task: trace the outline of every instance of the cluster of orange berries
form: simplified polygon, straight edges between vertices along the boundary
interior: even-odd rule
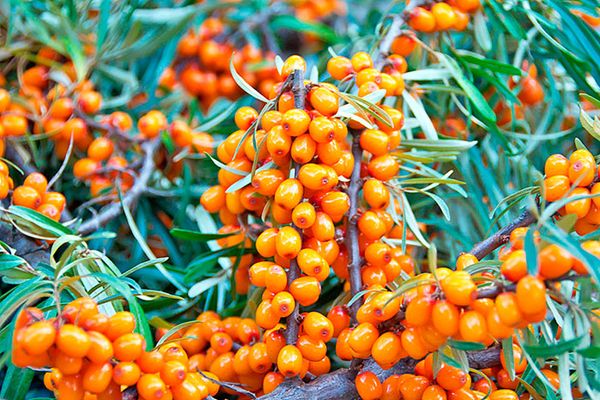
[[[416,44],[413,38],[406,36],[401,36],[402,45],[407,44],[410,48],[403,47],[401,55],[395,52],[391,55],[387,57],[385,65],[381,71],[375,68],[373,61],[369,54],[364,52],[357,52],[350,59],[343,56],[335,56],[328,60],[327,66],[327,70],[333,79],[338,80],[346,80],[351,78],[355,78],[355,83],[358,88],[358,95],[362,97],[377,90],[382,89],[386,90],[386,96],[396,96],[401,95],[404,90],[405,86],[402,74],[407,71],[407,64],[404,57],[412,52]],[[390,111],[395,109],[387,108],[386,111]]]
[[[480,9],[481,5],[479,0],[453,0],[446,2],[435,2],[429,7],[416,7],[410,12],[408,22],[409,26],[416,31],[428,33],[451,30],[462,31],[467,28],[469,21],[469,14],[475,13]]]
[[[335,0],[282,0],[289,3],[293,7],[295,15],[301,20],[306,21],[316,21],[324,19],[334,14],[341,15],[346,14],[345,4],[343,1]]]
[[[97,303],[89,298],[78,298],[67,305],[57,318],[45,319],[41,309],[29,307],[23,310],[17,318],[13,338],[12,361],[17,367],[52,368],[44,376],[44,385],[62,400],[120,400],[124,389],[135,386],[140,397],[146,400],[172,399],[177,400],[202,399],[219,392],[219,385],[212,381],[216,376],[193,365],[181,345],[165,344],[154,350],[146,351],[146,343],[142,334],[134,333],[135,319],[130,312],[118,312],[110,317],[98,311]]]
[[[42,64],[33,66],[25,70],[18,81],[19,90],[18,94],[11,95],[6,89],[0,89],[0,121],[1,129],[0,136],[22,136],[29,132],[48,135],[55,144],[55,151],[57,155],[64,157],[72,137],[75,145],[80,149],[85,149],[93,139],[83,119],[73,115],[76,109],[85,114],[94,114],[100,109],[102,102],[102,96],[94,90],[93,84],[86,80],[75,85],[77,78],[73,64],[69,62],[63,62],[61,71],[73,82],[73,87],[67,87],[63,84],[52,82],[50,78],[50,68]],[[37,58],[47,63],[61,61],[62,57],[53,50],[45,47],[37,53]],[[30,131],[30,122],[32,126]]]
[[[567,197],[600,195],[600,167],[596,163],[595,157],[586,149],[581,149],[573,152],[568,159],[561,154],[553,154],[546,160],[544,169],[545,177],[543,184],[543,196],[546,201],[553,202]],[[588,197],[568,202],[559,212],[560,215],[574,214],[578,217],[575,226],[575,230],[582,235],[595,231],[600,223],[600,197]]]
[[[518,345],[513,344],[514,371],[517,377],[512,380],[507,370],[504,352],[500,357],[501,367],[488,368],[481,371],[482,375],[479,379],[473,382],[470,374],[457,367],[443,363],[434,374],[433,355],[430,354],[416,364],[414,374],[391,375],[382,382],[373,372],[367,371],[360,372],[355,379],[356,388],[362,400],[392,400],[401,398],[407,400],[462,400],[467,399],[516,400],[529,398],[528,393],[520,396],[515,392],[519,383],[518,377],[524,372],[527,366],[527,362],[522,350]],[[540,370],[557,391],[559,385],[559,378],[557,373],[548,367]]]
[[[66,204],[66,197],[61,193],[53,191],[47,191],[48,183],[46,177],[42,174],[34,171],[25,178],[23,185],[15,187],[12,194],[12,202],[14,205],[26,207],[37,211],[51,219],[59,221]],[[1,174],[7,171],[6,164],[0,161]],[[12,179],[6,175],[5,176],[8,182],[12,183]],[[0,178],[0,186],[2,186],[4,180]],[[1,191],[0,198],[5,191]]]
[[[299,376],[303,377],[308,373],[317,376],[330,372],[331,363],[326,354],[327,350],[325,343],[333,337],[335,327],[333,322],[342,319],[348,323],[350,318],[346,309],[338,318],[332,320],[316,312],[307,313],[301,326],[301,332],[295,345],[287,345],[284,334],[285,328],[281,323],[263,331],[255,319],[232,317],[221,319],[219,315],[210,311],[203,312],[197,319],[199,323],[193,325],[180,333],[174,334],[172,338],[177,340],[167,345],[179,349],[189,356],[188,363],[190,370],[207,370],[220,381],[237,383],[258,395],[270,393],[287,377]]]
[[[178,60],[174,61],[176,65],[168,68],[163,73],[159,82],[162,87],[171,90],[180,82],[186,91],[199,99],[202,105],[207,108],[219,97],[225,97],[234,100],[240,97],[243,93],[230,73],[230,59],[236,70],[250,85],[255,86],[264,94],[269,93],[276,80],[277,73],[274,65],[274,55],[248,44],[238,49],[234,44],[226,41],[224,33],[226,28],[221,20],[213,17],[205,20],[199,28],[197,32],[193,29],[181,38],[177,50]]]

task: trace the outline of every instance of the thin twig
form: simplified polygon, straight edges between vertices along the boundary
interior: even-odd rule
[[[535,216],[531,211],[526,210],[513,221],[499,230],[494,234],[483,241],[474,246],[469,253],[475,256],[479,261],[504,244],[508,242],[512,231],[520,227],[525,227],[533,224],[536,220]]]
[[[105,225],[119,215],[124,207],[131,207],[145,191],[149,180],[156,167],[154,161],[154,156],[160,145],[160,137],[153,140],[146,142],[141,145],[144,156],[144,160],[139,175],[134,184],[123,196],[123,201],[114,203],[108,206],[95,216],[81,225],[77,231],[82,235],[87,235]]]

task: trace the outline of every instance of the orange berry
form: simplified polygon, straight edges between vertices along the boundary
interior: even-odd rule
[[[352,56],[351,61],[352,66],[355,72],[359,72],[364,69],[373,67],[373,62],[369,54],[365,52],[357,52]]]
[[[60,328],[56,337],[56,345],[59,350],[67,356],[79,358],[84,357],[88,351],[91,345],[91,341],[89,335],[79,327],[71,324],[65,324]]]
[[[580,219],[584,218],[589,212],[591,207],[592,202],[591,198],[587,197],[582,199],[576,200],[571,201],[565,205],[566,214],[574,214]],[[587,188],[577,187],[572,190],[568,197],[581,196],[589,196],[590,192]]]
[[[150,374],[143,374],[138,381],[136,385],[137,390],[140,396],[145,399],[152,400],[156,400],[165,399],[167,395],[168,390],[165,384],[162,380],[158,375]]]
[[[309,312],[305,317],[302,325],[305,333],[310,337],[315,340],[321,340],[325,342],[329,341],[333,336],[334,329],[333,328],[333,324],[326,317],[321,314],[317,312]]]
[[[135,325],[135,319],[132,313],[128,312],[118,312],[109,318],[108,325],[105,334],[109,339],[109,340],[113,341],[125,334],[133,332]]]
[[[348,58],[341,56],[337,56],[329,59],[327,65],[327,70],[333,79],[342,80],[352,73],[353,67],[352,62]]]
[[[121,336],[114,341],[113,345],[115,358],[121,361],[133,361],[140,357],[144,351],[145,345],[145,341],[142,335],[135,333],[128,333]]]
[[[414,30],[422,32],[433,32],[436,27],[436,19],[434,15],[429,11],[422,7],[416,7],[411,11],[409,19],[409,24]]]
[[[435,28],[440,31],[446,30],[454,26],[457,20],[457,17],[453,8],[448,4],[443,2],[439,2],[434,4],[431,8],[431,13],[433,14],[435,21]]]
[[[393,332],[385,332],[375,340],[371,349],[371,354],[374,360],[384,369],[390,368],[400,360],[406,353],[402,346],[401,338]]]
[[[508,326],[513,327],[519,324],[523,319],[523,317],[518,307],[517,303],[516,294],[509,292],[505,293],[502,293],[497,296],[495,300],[495,306],[500,319],[502,323]]]
[[[202,205],[208,212],[213,213],[217,212],[222,209],[225,205],[225,190],[221,185],[217,185],[211,187],[204,192],[200,198],[200,202]]]
[[[28,123],[26,118],[22,115],[10,114],[4,114],[0,119],[0,124],[3,129],[4,136],[20,136],[24,135],[27,131],[28,127]]]
[[[27,186],[20,186],[14,189],[13,196],[13,204],[19,206],[35,209],[40,206],[42,199],[40,195],[34,188]]]
[[[435,378],[438,385],[439,385],[444,389],[450,391],[454,391],[459,389],[464,386],[467,382],[467,374],[460,369],[449,365],[443,365],[439,370]]]
[[[569,272],[573,265],[573,258],[569,252],[555,244],[551,244],[539,251],[539,272],[542,277],[546,279],[552,279],[557,278]]]
[[[560,176],[558,175],[568,176],[569,162],[566,157],[561,154],[553,154],[546,159],[544,170],[547,179],[548,178],[554,176]]]
[[[313,89],[309,93],[308,98],[313,108],[321,114],[325,116],[332,116],[338,112],[339,106],[339,99],[338,95],[328,88],[324,87],[318,87]]]
[[[517,304],[521,312],[528,315],[533,315],[545,312],[546,308],[546,287],[541,279],[528,275],[519,280],[517,284],[516,293]]]
[[[594,162],[584,158],[580,158],[574,162],[570,162],[570,164],[568,172],[568,176],[571,183],[576,185],[579,187],[586,187],[590,185],[593,181],[596,175],[596,166]]]
[[[250,127],[258,117],[258,112],[252,107],[245,106],[238,109],[235,114],[234,119],[236,125],[240,130],[245,131],[249,129]]]
[[[500,270],[504,277],[513,282],[517,282],[518,281],[527,274],[527,267],[526,258],[524,250],[516,250],[509,254],[509,255],[503,262]]]
[[[56,336],[56,330],[51,322],[47,321],[38,321],[27,327],[24,331],[21,339],[20,340],[25,351],[30,355],[40,355],[46,352],[54,343]]]
[[[301,56],[297,55],[292,55],[286,59],[282,67],[281,72],[281,77],[284,81],[294,70],[298,70],[305,71],[306,69],[306,62]]]
[[[113,346],[109,339],[104,335],[100,332],[90,331],[88,334],[90,341],[90,346],[85,356],[91,361],[95,363],[103,363],[109,361],[113,356]]]
[[[64,209],[66,204],[66,199],[62,193],[56,192],[47,192],[42,195],[42,204],[54,205],[60,214]]]
[[[91,90],[87,90],[82,92],[81,91],[78,102],[83,112],[88,114],[92,114],[96,113],[100,110],[102,103],[102,96],[98,92]]]
[[[113,368],[110,362],[105,362],[101,364],[90,363],[85,369],[82,378],[83,389],[92,393],[101,393],[107,389],[113,377]]]
[[[296,346],[292,345],[286,345],[281,349],[277,358],[277,367],[280,373],[286,377],[291,377],[299,375],[301,371],[302,367],[302,355],[300,351]]]
[[[561,198],[569,191],[570,187],[570,181],[568,177],[563,175],[557,175],[551,177],[544,180],[543,184],[543,188],[544,198],[548,201],[555,201]]]
[[[456,271],[447,277],[441,280],[441,285],[445,295],[448,300],[453,303],[460,306],[468,306],[476,296],[476,286],[468,273],[464,271]]]
[[[143,352],[141,356],[136,360],[136,364],[140,367],[141,371],[145,373],[158,373],[162,368],[164,360],[163,354],[158,351],[151,351],[149,352]]]
[[[127,386],[131,386],[135,385],[141,376],[141,372],[140,368],[137,363],[133,362],[119,362],[113,369],[113,379],[117,384]]]
[[[382,181],[386,181],[396,176],[399,170],[399,165],[392,155],[388,154],[372,158],[368,165],[368,171],[371,176]]]
[[[373,372],[369,371],[362,371],[356,376],[355,381],[355,385],[359,395],[361,399],[366,400],[375,400],[380,398],[383,394],[383,388],[381,383],[378,378]]]
[[[314,304],[318,299],[320,295],[321,291],[321,286],[319,282],[316,278],[307,276],[298,278],[291,282],[289,289],[290,292],[294,298],[300,305],[304,306],[308,306]]]
[[[446,336],[454,336],[459,330],[459,312],[457,307],[448,300],[440,300],[435,303],[432,310],[432,316],[431,314],[432,323],[436,330]]]

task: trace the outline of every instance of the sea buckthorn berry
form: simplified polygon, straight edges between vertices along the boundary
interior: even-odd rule
[[[295,302],[294,298],[290,293],[285,291],[281,291],[275,295],[271,301],[273,311],[278,317],[283,318],[288,317],[293,311],[295,307]]]
[[[563,197],[569,191],[570,187],[570,182],[569,177],[562,175],[557,175],[551,177],[544,180],[543,187],[544,198],[548,201],[554,201],[558,200]]]
[[[185,122],[180,120],[176,120],[170,125],[169,130],[171,136],[176,146],[183,147],[189,147],[192,143],[192,139],[194,135],[189,125]]]
[[[281,76],[284,81],[294,70],[299,70],[306,71],[306,62],[301,56],[297,55],[292,55],[286,59],[282,67],[281,72]]]
[[[292,212],[292,219],[294,223],[298,228],[305,229],[310,228],[315,222],[316,218],[316,214],[314,206],[308,202],[304,202],[297,205]]]
[[[415,48],[417,43],[415,39],[413,38],[412,34],[407,34],[405,35],[397,36],[392,43],[391,48],[391,52],[401,56],[406,57],[412,53]]]
[[[374,360],[384,369],[389,369],[401,359],[406,353],[402,346],[401,338],[393,332],[385,332],[375,340],[371,349],[371,354]]]
[[[112,341],[125,334],[133,332],[135,325],[135,319],[132,313],[123,311],[122,312],[118,312],[109,318],[108,326],[104,334]]]
[[[140,368],[137,363],[133,362],[119,362],[113,369],[113,379],[117,384],[127,386],[131,386],[135,385],[141,376],[141,372]]]
[[[80,107],[83,112],[89,114],[97,113],[100,109],[102,104],[102,96],[98,92],[91,90],[88,90],[81,92],[78,101]]]
[[[274,110],[269,110],[262,115],[261,121],[261,125],[264,130],[268,131],[274,127],[274,126],[279,125],[283,122],[283,115],[281,112]]]
[[[270,170],[258,171],[254,176],[252,180],[252,185],[256,190],[259,193],[265,196],[270,196],[274,195],[279,185],[286,179],[282,171],[275,169]]]
[[[596,166],[594,162],[590,161],[585,158],[582,158],[570,163],[568,174],[569,179],[572,184],[575,184],[580,187],[585,187],[590,185],[593,181],[596,174]]]
[[[282,182],[276,190],[274,199],[276,203],[287,210],[291,210],[298,205],[302,198],[304,192],[302,183],[298,179],[290,178]]]
[[[279,353],[277,360],[277,367],[280,373],[286,377],[291,377],[299,375],[301,371],[303,359],[300,350],[296,346],[292,345],[287,345],[283,347]]]
[[[300,164],[305,164],[311,161],[314,157],[317,151],[317,142],[308,134],[302,134],[294,139],[290,151],[292,159],[296,162]]]
[[[369,54],[365,52],[357,52],[352,56],[351,61],[352,66],[355,72],[359,72],[364,69],[373,67],[373,62]]]
[[[327,70],[333,79],[342,80],[353,72],[353,66],[351,60],[345,57],[341,56],[336,56],[329,59],[327,65]]]
[[[514,293],[509,292],[505,293],[502,293],[497,296],[495,300],[495,306],[498,313],[499,317],[503,324],[508,326],[513,327],[519,324],[523,319],[523,317],[518,307],[516,296]]]
[[[584,218],[589,212],[591,207],[592,202],[590,197],[586,197],[578,200],[571,201],[565,205],[565,210],[567,214],[574,214],[580,219]],[[577,187],[572,190],[568,197],[583,196],[589,196],[590,194],[589,190],[586,188]]]
[[[475,256],[469,253],[462,253],[458,258],[456,262],[456,269],[458,270],[462,270],[471,265],[478,263],[479,261]]]
[[[459,330],[459,311],[457,307],[448,300],[440,300],[435,303],[432,310],[432,323],[436,330],[446,336],[454,336]]]
[[[516,294],[517,304],[521,312],[528,315],[534,315],[546,311],[546,289],[542,280],[536,277],[527,275],[518,281],[516,289]]]
[[[313,339],[317,340],[321,340],[325,342],[329,341],[333,336],[334,329],[333,328],[333,324],[326,317],[319,313],[315,312],[309,312],[306,316],[303,322],[303,327],[304,331],[307,335]]]
[[[34,189],[42,196],[43,196],[47,189],[48,184],[47,180],[43,174],[37,172],[33,172],[26,177],[24,181],[23,185],[30,187]]]
[[[481,342],[485,340],[487,335],[487,326],[486,321],[483,315],[476,311],[468,311],[461,315],[459,325],[459,331],[461,336],[465,341],[474,342]]]
[[[550,244],[539,252],[539,272],[542,277],[546,279],[552,279],[557,278],[569,272],[573,265],[573,258],[570,253],[560,246],[554,244]]]
[[[365,259],[368,263],[373,265],[382,266],[388,264],[392,259],[392,254],[390,246],[384,243],[380,242],[374,242],[369,244],[365,250]]]
[[[319,282],[316,278],[307,276],[298,278],[291,283],[289,289],[294,298],[300,305],[304,306],[308,306],[314,304],[318,299],[320,295],[321,291],[321,286]]]
[[[145,341],[143,337],[139,334],[135,333],[127,333],[120,337],[115,340],[113,344],[114,350],[114,354],[115,358],[121,361],[133,361],[140,357],[144,350],[145,345]]]
[[[4,114],[0,119],[0,124],[3,128],[4,136],[20,136],[24,135],[27,131],[28,125],[27,120],[24,116],[20,115],[12,114]]]
[[[60,214],[64,209],[66,204],[66,200],[65,196],[61,193],[57,192],[47,192],[42,195],[42,204],[49,204],[55,206]]]
[[[389,200],[389,191],[382,182],[376,179],[369,179],[364,182],[363,188],[363,193],[365,200],[370,207],[376,209],[382,209],[388,206]]]
[[[327,317],[332,323],[334,327],[334,337],[338,337],[341,331],[349,327],[350,325],[350,315],[349,311],[347,307],[338,305],[331,308],[327,315]]]
[[[416,359],[420,359],[426,356],[428,352],[427,348],[425,344],[418,333],[416,329],[411,327],[404,330],[401,335],[402,346],[407,352],[409,357]]]
[[[73,167],[73,174],[76,178],[80,180],[84,180],[88,179],[100,168],[100,164],[96,161],[89,158],[83,158],[76,161]]]
[[[449,365],[443,365],[438,372],[435,379],[438,385],[440,385],[443,389],[451,391],[457,390],[464,386],[467,382],[467,374],[460,369]]]
[[[447,397],[446,391],[439,385],[431,385],[426,388],[423,392],[422,396],[422,400],[445,400]]]
[[[240,130],[245,131],[249,129],[250,127],[258,117],[258,112],[252,107],[245,106],[240,108],[235,112],[234,121],[236,125]]]
[[[278,255],[284,258],[289,259],[295,258],[301,249],[302,244],[302,240],[299,233],[292,227],[287,226],[281,228],[278,233],[276,240],[276,251]]]
[[[38,192],[34,188],[27,186],[19,186],[14,190],[13,195],[13,204],[19,206],[35,209],[41,205],[42,198]]]
[[[318,117],[310,121],[309,128],[309,134],[312,139],[317,143],[324,143],[331,142],[335,137],[335,128],[333,122],[329,119],[325,117]]]
[[[70,324],[65,324],[60,328],[56,337],[56,345],[59,350],[67,356],[80,358],[85,356],[91,345],[91,341],[87,333],[77,326]]]
[[[95,363],[101,363],[109,361],[113,356],[113,346],[109,339],[106,336],[99,332],[89,331],[88,334],[90,341],[90,346],[85,356],[91,361]]]
[[[279,265],[274,264],[267,268],[265,279],[265,285],[268,290],[274,293],[278,293],[282,291],[286,288],[287,284],[287,276],[285,270]]]
[[[417,7],[411,11],[408,22],[411,27],[417,31],[424,32],[433,32],[436,27],[436,19],[434,15],[429,11],[422,7]]]
[[[382,181],[386,181],[396,176],[399,170],[399,165],[392,155],[388,154],[372,158],[368,165],[368,171],[371,176]]]
[[[114,143],[109,139],[104,137],[100,137],[93,140],[90,144],[87,151],[88,157],[94,160],[98,161],[102,161],[108,159],[112,155],[114,148]]]
[[[369,356],[373,346],[379,336],[379,332],[375,325],[368,322],[360,323],[360,324],[351,331],[348,340],[348,344],[354,353]]]
[[[339,98],[337,94],[332,91],[334,90],[324,87],[319,87],[312,89],[309,93],[308,98],[313,108],[320,113],[325,116],[332,116],[338,112],[339,106]]]
[[[263,381],[263,385],[262,385],[264,393],[267,394],[272,392],[285,380],[284,376],[277,372],[269,372],[264,376]]]
[[[387,134],[380,130],[372,129],[367,129],[363,131],[360,137],[360,144],[362,148],[375,156],[381,156],[387,153],[389,149],[389,138]]]
[[[433,309],[434,301],[430,299],[425,297],[420,297],[422,298],[417,298],[410,301],[406,309],[405,317],[408,324],[415,327],[423,326],[429,323]]]
[[[359,395],[363,400],[375,400],[380,398],[383,394],[383,388],[381,383],[378,378],[373,372],[369,371],[363,371],[358,374],[355,379],[355,385]]]
[[[377,240],[381,238],[386,232],[386,228],[384,223],[375,212],[371,211],[367,211],[361,215],[358,221],[358,226],[360,231],[367,239],[372,240]]]
[[[163,366],[160,372],[160,377],[164,383],[170,386],[176,386],[181,384],[185,379],[187,375],[187,370],[186,366],[182,363],[178,361],[167,361]]]
[[[210,346],[220,354],[230,351],[233,345],[233,341],[230,335],[226,333],[222,332],[217,332],[212,335],[210,339]]]
[[[519,396],[515,391],[507,389],[500,389],[491,392],[488,398],[490,400],[518,400]]]
[[[298,179],[302,185],[309,189],[314,190],[321,190],[327,187],[331,182],[331,178],[328,171],[324,166],[312,163],[310,163],[302,166],[299,171],[298,175]]]
[[[443,2],[439,2],[434,4],[431,9],[431,13],[433,14],[435,21],[435,25],[437,30],[446,30],[454,26],[456,22],[457,18],[453,8],[448,4]]]
[[[558,175],[568,176],[569,162],[567,158],[561,154],[553,154],[546,159],[544,170],[547,179],[548,178],[554,176],[560,176]]]
[[[272,363],[268,357],[267,348],[265,343],[257,343],[251,346],[249,358],[249,364],[252,370],[257,373],[265,373],[270,368]]]
[[[154,400],[158,400],[166,398],[168,390],[164,382],[158,375],[150,374],[145,374],[140,377],[137,383],[136,387],[139,394],[141,396],[145,399]]]
[[[504,260],[501,266],[501,272],[504,277],[513,282],[517,282],[518,281],[527,274],[527,267],[526,258],[524,250],[515,250]]]
[[[513,343],[512,347],[513,353],[513,365],[514,369],[517,374],[524,372],[527,366],[527,360],[520,346],[514,343]],[[507,369],[505,356],[503,351],[500,355],[500,361],[503,369]]]
[[[326,214],[330,216],[332,220],[339,221],[345,215],[348,210],[350,206],[349,196],[344,192],[332,191],[325,194],[321,199],[320,205],[322,209]]]
[[[328,214],[321,212],[316,212],[315,220],[311,227],[311,230],[314,237],[321,242],[326,242],[335,238],[335,226],[331,218]]]
[[[225,205],[225,190],[221,185],[213,186],[205,191],[200,198],[200,202],[202,205],[208,212],[213,213],[217,212],[222,209]]]
[[[38,321],[29,326],[25,329],[21,340],[23,348],[29,355],[40,355],[46,352],[54,343],[56,336],[56,330],[51,322],[47,321]]]
[[[99,364],[91,363],[86,367],[82,377],[82,381],[83,389],[92,393],[100,393],[106,390],[110,383],[113,376],[113,368],[110,362],[104,362],[106,363]]]
[[[282,124],[281,122],[282,132],[287,135],[294,137],[299,136],[307,132],[310,122],[311,122],[310,117],[306,111],[299,109],[293,109],[286,111],[283,115]]]
[[[453,303],[460,306],[465,306],[469,305],[476,295],[476,286],[468,273],[463,271],[455,271],[447,277],[441,280],[441,285],[447,299]]]
[[[276,253],[276,247],[275,245],[278,232],[278,228],[268,228],[260,234],[256,240],[255,245],[258,252],[262,257],[273,257]]]

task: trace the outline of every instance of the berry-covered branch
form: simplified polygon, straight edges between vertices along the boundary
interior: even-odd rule
[[[132,187],[124,194],[121,202],[114,203],[108,206],[90,219],[82,223],[78,229],[78,233],[82,235],[87,235],[101,228],[121,214],[122,208],[134,205],[139,198],[144,192],[153,173],[157,169],[154,161],[154,157],[160,145],[160,138],[156,138],[141,144],[143,155],[143,163],[140,169],[139,174]]]

